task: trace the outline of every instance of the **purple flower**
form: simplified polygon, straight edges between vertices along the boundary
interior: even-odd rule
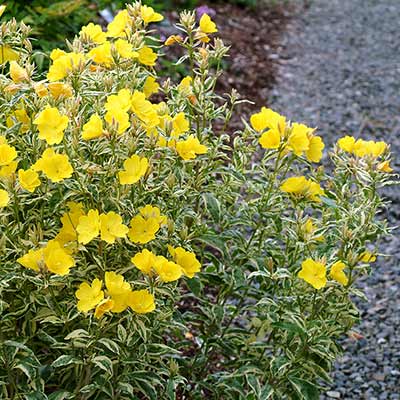
[[[197,18],[199,19],[201,18],[203,14],[207,14],[211,17],[215,16],[216,15],[216,11],[206,5],[204,5],[196,8],[196,10]]]

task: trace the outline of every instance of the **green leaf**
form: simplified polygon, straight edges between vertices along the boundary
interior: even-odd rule
[[[193,293],[195,296],[200,297],[202,290],[202,285],[200,280],[198,277],[194,277],[190,279],[185,280],[188,287]]]
[[[224,256],[226,257],[227,253],[227,250],[225,241],[219,236],[212,234],[205,234],[197,238],[197,240],[209,246],[218,251]]]
[[[74,357],[70,355],[63,355],[59,357],[50,365],[55,368],[56,368],[72,364],[80,364],[81,362],[81,361]]]
[[[168,397],[169,400],[174,400],[176,399],[175,392],[175,383],[171,377],[168,381],[166,389],[166,393]]]
[[[116,354],[120,354],[120,349],[117,343],[116,343],[112,340],[107,338],[103,338],[99,340],[99,343],[103,344],[107,349]]]
[[[62,400],[71,399],[73,398],[69,396],[73,396],[71,393],[63,390],[59,390],[61,391],[54,392],[48,396],[48,400]]]
[[[67,336],[63,339],[68,340],[80,338],[87,338],[90,336],[88,332],[86,330],[82,329],[76,329],[67,335]]]
[[[211,193],[203,193],[203,198],[205,205],[207,209],[210,213],[215,222],[216,222],[220,221],[221,217],[221,206],[219,200]]]
[[[101,369],[108,373],[111,377],[113,374],[113,364],[111,360],[106,356],[97,356],[92,359],[92,362]]]
[[[135,384],[142,393],[152,400],[157,400],[157,393],[155,389],[146,381],[145,380],[137,379],[136,381],[135,379]]]
[[[124,343],[125,342],[127,338],[127,334],[126,329],[122,326],[124,325],[119,324],[117,328],[117,335],[119,340]]]
[[[253,392],[256,396],[258,398],[260,398],[261,390],[260,384],[259,381],[255,375],[251,374],[245,376],[248,384],[251,388]]]
[[[307,338],[307,333],[299,326],[293,323],[289,322],[275,322],[271,324],[272,327],[285,330],[289,332],[291,332],[297,334],[304,340]]]
[[[327,206],[331,208],[337,208],[337,202],[332,199],[322,196],[320,196],[321,202]]]
[[[120,392],[132,395],[134,394],[134,389],[132,385],[128,383],[124,382],[119,382],[118,385],[118,389]]]
[[[25,400],[48,400],[48,397],[44,394],[38,391],[36,391],[25,395]]]
[[[267,400],[271,398],[272,398],[273,394],[274,394],[274,390],[272,386],[266,383],[266,385],[265,383],[261,392],[260,399],[261,400]]]
[[[29,380],[33,380],[35,378],[36,374],[36,369],[29,363],[25,362],[21,362],[14,367],[14,369],[18,369],[22,371],[28,378]]]
[[[300,397],[301,399],[308,400],[318,400],[319,398],[319,391],[317,387],[308,381],[306,380],[295,377],[289,376],[289,380],[297,393]]]

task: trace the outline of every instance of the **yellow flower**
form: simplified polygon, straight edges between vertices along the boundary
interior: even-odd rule
[[[369,251],[364,251],[360,256],[360,261],[367,263],[374,262],[376,261],[376,255],[372,253]]]
[[[123,134],[130,126],[129,115],[127,112],[115,109],[112,109],[105,114],[105,119],[108,124],[115,127],[117,130],[118,134]]]
[[[182,275],[182,267],[174,262],[168,260],[162,256],[157,256],[155,261],[154,268],[160,278],[162,282],[170,282],[178,280]]]
[[[0,8],[0,18],[2,16],[6,8],[6,5],[1,5]]]
[[[87,123],[83,125],[82,134],[82,139],[87,140],[100,137],[103,133],[103,124],[101,119],[97,113],[92,115]]]
[[[382,172],[389,173],[390,173],[394,170],[390,167],[390,163],[389,161],[385,161],[380,163],[377,165],[377,170]]]
[[[190,160],[195,158],[199,154],[203,154],[207,153],[208,148],[204,145],[200,144],[199,140],[192,135],[189,135],[187,139],[183,141],[178,142],[176,145],[176,149],[179,155],[185,160]]]
[[[50,93],[55,99],[58,99],[62,97],[67,98],[72,96],[72,88],[70,85],[60,82],[50,82],[48,86]]]
[[[148,205],[146,205],[146,206],[139,209],[139,212],[142,217],[146,219],[155,219],[159,225],[165,225],[167,222],[167,218],[165,215],[161,215],[161,212],[159,208],[154,206]]]
[[[15,125],[16,124],[20,123],[20,131],[24,133],[28,131],[30,128],[30,118],[24,108],[23,108],[13,111],[15,112],[7,117],[6,123],[7,127],[11,127]]]
[[[269,129],[279,132],[282,137],[285,131],[286,123],[286,118],[278,113],[272,110],[262,106],[261,112],[251,115],[250,122],[252,126],[257,132],[261,132],[268,128]]]
[[[341,284],[345,286],[348,284],[348,278],[343,270],[346,266],[343,262],[339,261],[334,263],[331,267],[330,273],[330,277]]]
[[[291,150],[298,156],[299,156],[304,152],[308,150],[310,146],[310,141],[308,137],[313,130],[314,129],[310,128],[303,124],[293,123],[291,132],[288,138],[288,145]]]
[[[191,76],[186,76],[186,77],[182,79],[180,83],[177,87],[178,91],[183,94],[190,94],[193,80]]]
[[[287,193],[301,194],[306,192],[308,190],[309,186],[308,180],[303,176],[298,176],[300,177],[291,177],[286,179],[282,184],[280,188],[283,191]]]
[[[368,153],[368,147],[367,142],[362,139],[358,139],[354,144],[353,148],[352,153],[358,157],[363,157],[367,155]]]
[[[115,17],[113,21],[108,24],[107,29],[107,36],[110,37],[120,37],[124,36],[127,28],[128,28],[129,18],[128,12],[125,8],[125,10],[120,11]]]
[[[180,113],[176,114],[172,121],[173,126],[173,130],[171,134],[171,137],[177,138],[188,131],[190,127],[189,121],[186,118],[184,113],[182,112],[178,112]]]
[[[68,274],[71,267],[73,267],[75,263],[74,260],[68,252],[62,247],[58,241],[54,240],[48,242],[46,246],[43,250],[44,260],[46,266],[49,271],[59,275],[64,275]]]
[[[120,90],[119,90],[117,95],[112,95],[108,96],[105,105],[105,109],[108,111],[121,111],[128,112],[131,107],[131,92],[127,89],[122,89]]]
[[[184,250],[182,247],[173,248],[169,246],[168,250],[176,263],[181,267],[184,275],[192,279],[196,273],[200,271],[201,265],[197,259],[195,253]]]
[[[157,108],[151,102],[147,100],[145,95],[143,92],[135,91],[131,98],[131,109],[140,120],[143,121],[147,129],[150,129],[156,126],[160,123],[160,120],[157,113]]]
[[[114,44],[116,50],[119,55],[120,56],[124,58],[136,58],[139,56],[139,52],[133,51],[133,45],[126,40],[122,39],[118,39]]]
[[[106,35],[102,30],[101,26],[97,24],[90,23],[87,25],[82,27],[80,32],[79,33],[82,38],[86,38],[90,40],[92,42],[97,44],[101,44],[105,42],[106,40]]]
[[[5,207],[8,205],[10,199],[8,194],[6,190],[0,189],[0,208]]]
[[[11,146],[6,143],[2,143],[4,144],[0,144],[0,167],[9,165],[17,156],[17,152],[15,148]]]
[[[77,53],[65,53],[61,55],[57,54],[57,58],[55,59],[53,63],[50,67],[47,75],[47,79],[51,82],[58,81],[64,78],[73,71],[77,69],[79,66],[85,62],[85,58],[83,54]]]
[[[387,144],[385,142],[381,141],[377,142],[371,141],[368,142],[368,147],[369,153],[370,155],[376,158],[380,156],[385,152],[387,148]]]
[[[88,57],[94,61],[96,63],[102,65],[109,68],[113,61],[111,50],[111,43],[107,41],[106,42],[94,48],[88,52]]]
[[[73,169],[70,163],[67,155],[57,154],[54,150],[49,148],[44,151],[41,158],[31,167],[35,171],[41,171],[53,182],[59,182],[63,180],[72,176]]]
[[[96,307],[94,314],[95,318],[99,319],[102,318],[105,313],[111,311],[115,304],[115,302],[111,299],[107,298],[100,302]]]
[[[34,84],[34,90],[37,95],[42,98],[48,95],[48,91],[46,87],[43,83],[39,82]]]
[[[11,178],[15,172],[18,164],[18,161],[12,161],[11,163],[5,166],[0,167],[0,177],[3,178]]]
[[[155,310],[155,305],[154,296],[146,289],[138,290],[130,292],[128,298],[128,304],[131,309],[135,312],[139,314],[143,314],[151,312]]]
[[[67,205],[69,208],[69,212],[63,214],[61,218],[62,227],[59,232],[55,239],[61,243],[65,243],[77,240],[77,231],[76,229],[79,223],[79,218],[85,215],[83,208],[83,203],[68,202]]]
[[[36,118],[33,123],[38,126],[39,134],[39,138],[45,140],[49,145],[58,144],[62,142],[64,135],[64,131],[68,124],[69,120],[67,116],[61,115],[57,108],[53,107],[46,107]]]
[[[25,170],[21,169],[18,171],[18,175],[20,186],[24,189],[30,192],[34,192],[35,189],[41,184],[38,173],[35,171],[31,169]]]
[[[270,130],[268,131],[263,133],[260,138],[259,141],[260,145],[265,149],[278,149],[281,141],[281,137],[280,133],[276,130]]]
[[[350,136],[346,136],[342,138],[340,138],[337,143],[337,144],[341,150],[351,153],[353,152],[353,150],[355,142],[355,138]]]
[[[128,233],[130,240],[135,243],[139,243],[144,244],[149,242],[154,239],[156,234],[160,227],[156,219],[152,218],[148,219],[143,218],[141,215],[136,215],[138,216],[133,217],[130,223],[131,228]]]
[[[146,97],[147,98],[151,96],[153,94],[158,92],[160,87],[161,86],[157,83],[155,78],[151,76],[148,76],[145,81],[143,88],[143,91]]]
[[[10,61],[10,76],[14,83],[19,83],[25,81],[27,81],[29,78],[27,71],[23,68],[15,61]]]
[[[138,59],[141,64],[148,66],[154,66],[156,63],[157,57],[157,53],[154,52],[153,49],[147,46],[143,46],[138,52]]]
[[[54,49],[53,49],[50,54],[50,58],[53,62],[54,61],[63,56],[67,55],[67,53],[65,51],[58,48]]]
[[[322,201],[321,200],[319,196],[322,195],[324,195],[324,191],[318,183],[308,180],[309,185],[308,189],[305,195],[313,201],[318,202]]]
[[[326,286],[327,281],[326,274],[326,267],[323,263],[315,261],[309,258],[302,262],[302,269],[298,272],[298,277],[304,280],[308,283],[312,285],[316,289],[320,289]]]
[[[136,253],[134,257],[131,258],[131,261],[135,267],[139,269],[142,272],[147,275],[151,275],[156,261],[156,255],[150,251],[146,249],[145,249],[141,251],[143,252]]]
[[[26,268],[31,269],[35,271],[40,271],[40,268],[43,264],[43,249],[40,249],[36,250],[30,249],[26,254],[21,257],[17,259],[17,262]]]
[[[215,23],[213,22],[208,14],[203,14],[200,20],[199,26],[200,24],[200,29],[203,33],[208,34],[218,32],[218,30]]]
[[[252,115],[250,119],[251,126],[258,132],[262,132],[268,128],[269,129],[260,136],[259,142],[262,147],[266,149],[274,149],[279,148],[280,143],[285,131],[286,123],[286,118],[273,110],[262,107],[260,112]]]
[[[164,44],[165,46],[169,46],[174,44],[177,43],[181,43],[183,40],[181,36],[177,35],[171,35],[165,40]]]
[[[90,241],[98,236],[100,231],[100,219],[98,210],[91,209],[87,214],[79,218],[79,222],[75,230],[78,232],[78,239],[79,243],[86,244],[90,242]]]
[[[147,157],[141,157],[137,155],[133,155],[128,159],[124,161],[124,170],[118,173],[120,183],[123,185],[136,183],[145,175],[149,165]]]
[[[122,223],[122,217],[114,212],[111,211],[106,214],[100,214],[100,229],[101,239],[111,244],[114,243],[116,238],[125,238],[127,233],[130,229]]]
[[[146,5],[142,5],[141,8],[141,15],[142,19],[145,24],[148,24],[152,22],[158,22],[163,20],[165,18],[160,14],[156,12],[155,12],[153,8]]]
[[[308,161],[317,163],[321,160],[323,152],[323,150],[325,146],[322,140],[319,136],[312,136],[309,141],[309,147],[305,154]]]
[[[114,303],[111,309],[112,312],[119,313],[124,311],[128,306],[127,302],[129,293],[131,293],[131,287],[129,283],[124,281],[124,277],[121,275],[114,272],[105,272],[105,282],[107,290],[108,295],[110,295]]]
[[[289,193],[297,195],[301,195],[306,197],[313,201],[320,202],[319,196],[324,194],[323,190],[318,183],[308,180],[303,176],[297,177],[291,177],[285,180],[282,184],[280,188],[283,192]]]
[[[16,61],[19,59],[19,53],[17,52],[7,45],[1,45],[0,48],[0,64],[3,64],[7,62]]]
[[[80,312],[87,312],[96,307],[104,298],[104,293],[102,290],[102,281],[98,279],[94,279],[91,285],[85,282],[81,284],[75,294],[78,299],[77,307]]]
[[[308,240],[313,239],[317,241],[324,241],[324,236],[322,235],[317,236],[313,237],[315,232],[317,228],[314,224],[312,219],[308,218],[304,224],[302,224],[301,229],[304,236],[305,240]]]

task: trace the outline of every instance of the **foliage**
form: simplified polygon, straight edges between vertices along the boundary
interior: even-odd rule
[[[219,39],[212,38],[218,27],[205,15],[197,26],[193,13],[181,13],[179,28],[183,35],[168,38],[162,51],[148,29],[148,23],[162,20],[161,15],[136,3],[119,13],[106,32],[94,24],[84,27],[65,53],[57,48],[51,54],[52,62],[45,81],[36,80],[28,28],[12,20],[3,24],[1,32],[0,119],[0,268],[0,390],[2,399],[222,399],[317,399],[320,380],[328,381],[330,368],[340,351],[336,340],[353,326],[359,317],[351,298],[364,295],[356,286],[357,279],[369,273],[376,256],[376,240],[389,229],[375,217],[384,204],[377,190],[391,183],[389,147],[384,143],[343,137],[328,155],[331,174],[318,165],[325,145],[312,128],[289,121],[266,107],[254,114],[244,128],[230,137],[223,131],[239,101],[235,92],[221,99],[214,90],[227,49]],[[191,74],[179,82],[158,78],[154,68],[160,55],[173,45],[182,47],[186,54],[177,62],[187,64]]]

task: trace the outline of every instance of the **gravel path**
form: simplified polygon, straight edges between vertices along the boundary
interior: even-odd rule
[[[392,144],[392,150],[396,158],[392,163],[397,173],[400,169],[400,0],[313,0],[309,9],[300,13],[292,22],[283,44],[285,49],[276,87],[273,91],[270,106],[293,120],[313,126],[317,126],[326,143],[331,143],[344,134],[382,139]],[[322,399],[333,398],[363,400],[400,400],[400,235],[398,230],[395,235],[384,242],[382,251],[393,255],[375,264],[376,271],[361,283],[370,302],[359,304],[362,322],[357,329],[365,338],[357,341],[347,338],[343,340],[345,353],[337,363],[333,376],[334,382]],[[385,215],[392,224],[400,224],[400,189],[386,189],[385,194],[393,203]]]

